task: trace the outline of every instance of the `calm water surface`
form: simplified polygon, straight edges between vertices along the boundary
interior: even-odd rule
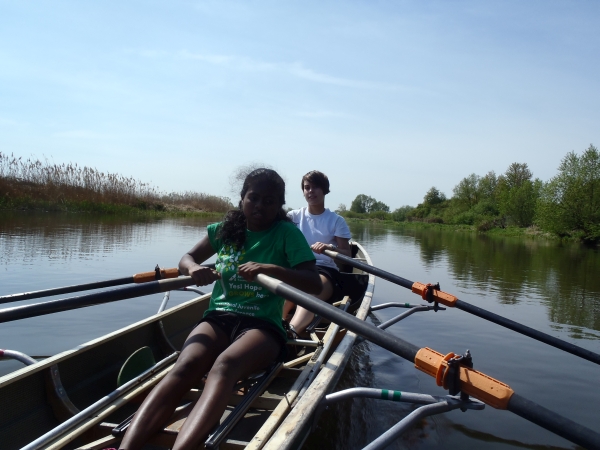
[[[376,266],[414,281],[440,282],[442,289],[466,301],[590,350],[600,353],[600,255],[598,251],[533,240],[505,239],[453,232],[387,229],[373,225],[351,224],[353,237],[364,245]],[[152,269],[156,265],[175,267],[180,257],[205,234],[206,221],[197,219],[127,220],[74,215],[30,214],[0,212],[0,295],[121,277]],[[592,429],[600,430],[600,367],[458,310],[417,313],[387,330],[420,347],[430,347],[442,353],[472,351],[475,368],[511,386],[519,394]],[[452,412],[428,418],[390,447],[399,449],[486,448],[576,448],[572,444],[510,413],[486,407],[484,411]],[[0,324],[0,346],[39,356],[55,354],[155,313],[163,296],[157,295],[14,322]],[[412,410],[408,405],[372,400],[357,400],[337,406],[326,412],[307,448],[361,449]],[[370,343],[359,344],[339,387],[364,386],[445,395],[432,378],[416,370],[412,364]],[[374,304],[395,301],[421,303],[419,298],[405,289],[382,280],[376,282]],[[373,313],[369,319],[376,324],[395,316],[393,309]],[[0,376],[22,367],[18,362],[0,362]],[[174,292],[170,304],[178,304],[190,298],[189,294]]]

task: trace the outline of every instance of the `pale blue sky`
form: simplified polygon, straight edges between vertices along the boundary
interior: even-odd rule
[[[0,1],[0,151],[86,165],[140,179],[168,192],[190,190],[231,197],[229,175],[241,164],[264,162],[278,170],[288,182],[288,206],[299,207],[304,204],[299,187],[301,175],[316,168],[329,175],[333,187],[326,204],[333,209],[363,192],[394,208],[407,204],[416,205],[432,185],[451,196],[453,187],[469,173],[504,172],[512,162],[527,162],[535,176],[548,181],[567,151],[581,152],[591,143],[600,146],[600,1],[350,1],[346,2],[40,1]]]

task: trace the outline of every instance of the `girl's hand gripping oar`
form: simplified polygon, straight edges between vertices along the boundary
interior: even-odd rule
[[[141,273],[136,274],[132,276],[102,281],[83,284],[22,293],[0,296],[0,304],[50,296],[59,295],[70,293],[103,288],[132,283],[143,283],[168,278],[177,278],[179,275],[179,271],[177,268],[165,269],[160,269],[158,264],[154,271]]]
[[[336,308],[280,281],[263,274],[256,275],[256,281],[269,290],[333,322],[414,363],[419,370],[436,377],[438,384],[445,387],[449,366],[448,360],[454,356],[451,352],[447,356],[427,348],[420,348]],[[457,371],[459,390],[497,409],[506,409],[552,432],[586,448],[600,449],[600,434],[578,424],[518,395],[507,385],[482,373],[460,364]]]
[[[63,299],[9,308],[0,310],[0,323],[48,314],[111,302],[158,293],[174,290],[195,284],[197,283],[190,276],[186,276],[175,279],[168,279],[148,282],[143,284],[119,288],[112,290],[84,295]]]
[[[342,263],[347,264],[406,288],[419,295],[425,300],[439,303],[449,307],[455,307],[462,310],[537,340],[597,364],[600,364],[600,355],[591,351],[567,342],[514,321],[460,300],[455,296],[437,289],[433,286],[411,281],[348,257],[333,251],[325,250],[324,254]]]

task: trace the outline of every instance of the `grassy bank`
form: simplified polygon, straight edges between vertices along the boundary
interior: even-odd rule
[[[0,210],[60,212],[69,213],[84,213],[114,215],[174,216],[184,217],[189,216],[221,218],[224,213],[198,209],[185,205],[169,205],[157,204],[149,205],[141,204],[134,206],[98,202],[80,201],[48,201],[29,198],[31,197],[23,197],[15,199],[0,198]]]
[[[228,198],[199,193],[190,192],[165,194],[147,183],[117,174],[99,172],[95,169],[71,164],[54,164],[33,159],[25,160],[0,152],[0,209],[53,211],[58,212],[74,212],[108,214],[128,214],[220,217],[233,206]]]
[[[431,223],[412,221],[404,221],[400,222],[391,220],[346,217],[346,221],[350,223],[354,222],[358,223],[362,222],[380,224],[385,227],[408,229],[436,229],[448,231],[471,233],[479,233],[493,236],[516,237],[535,239],[542,239],[571,242],[577,242],[580,240],[572,237],[562,238],[547,232],[545,232],[534,226],[525,228],[510,226],[503,228],[493,228],[483,231],[472,225],[466,225],[460,224],[456,225],[439,223]]]

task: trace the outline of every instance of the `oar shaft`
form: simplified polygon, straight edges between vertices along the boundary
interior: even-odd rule
[[[409,289],[412,289],[414,282],[398,276],[373,266],[356,260],[347,256],[334,251],[326,250],[323,252],[328,256],[341,262],[377,276],[381,278]]]
[[[512,396],[508,404],[508,410],[533,423],[587,449],[600,449],[600,435],[597,433],[565,417],[559,415],[515,393]]]
[[[512,330],[572,354],[587,360],[596,364],[600,364],[600,354],[591,351],[552,336],[496,314],[460,300],[456,300],[453,306],[464,311]],[[324,253],[334,259],[385,279],[391,282],[412,290],[413,282],[380,269],[353,259],[333,251],[325,250]]]
[[[167,269],[161,268],[157,265],[154,271],[139,273],[132,276],[121,278],[70,286],[54,288],[43,290],[0,296],[0,304],[26,300],[31,299],[83,291],[103,288],[132,283],[144,283],[156,280],[168,278],[177,278],[179,275],[179,271],[176,267]]]
[[[292,301],[297,304],[331,321],[344,327],[390,351],[408,360],[413,361],[419,348],[416,346],[381,330],[339,309],[286,284],[280,281],[259,273],[256,279],[256,281],[274,293]]]
[[[0,304],[14,302],[31,299],[77,292],[88,290],[97,289],[133,283],[133,276],[123,278],[89,283],[78,285],[68,286],[35,291],[0,296]]]
[[[174,290],[194,284],[194,281],[188,276],[178,278],[162,280],[95,293],[63,299],[4,309],[0,310],[0,323],[12,321],[74,309],[148,295]]]
[[[567,352],[580,357],[596,364],[600,364],[600,355],[591,351],[567,342],[547,334],[524,325],[471,304],[457,299],[455,306],[457,308],[522,334]]]
[[[282,282],[262,274],[256,276],[256,281],[273,293],[284,297],[316,314],[336,323],[409,361],[414,362],[419,347],[394,336],[382,330],[309,295]],[[518,415],[552,432],[568,439],[572,442],[587,448],[600,448],[600,434],[580,425],[520,396],[513,394],[509,402],[508,409]]]

